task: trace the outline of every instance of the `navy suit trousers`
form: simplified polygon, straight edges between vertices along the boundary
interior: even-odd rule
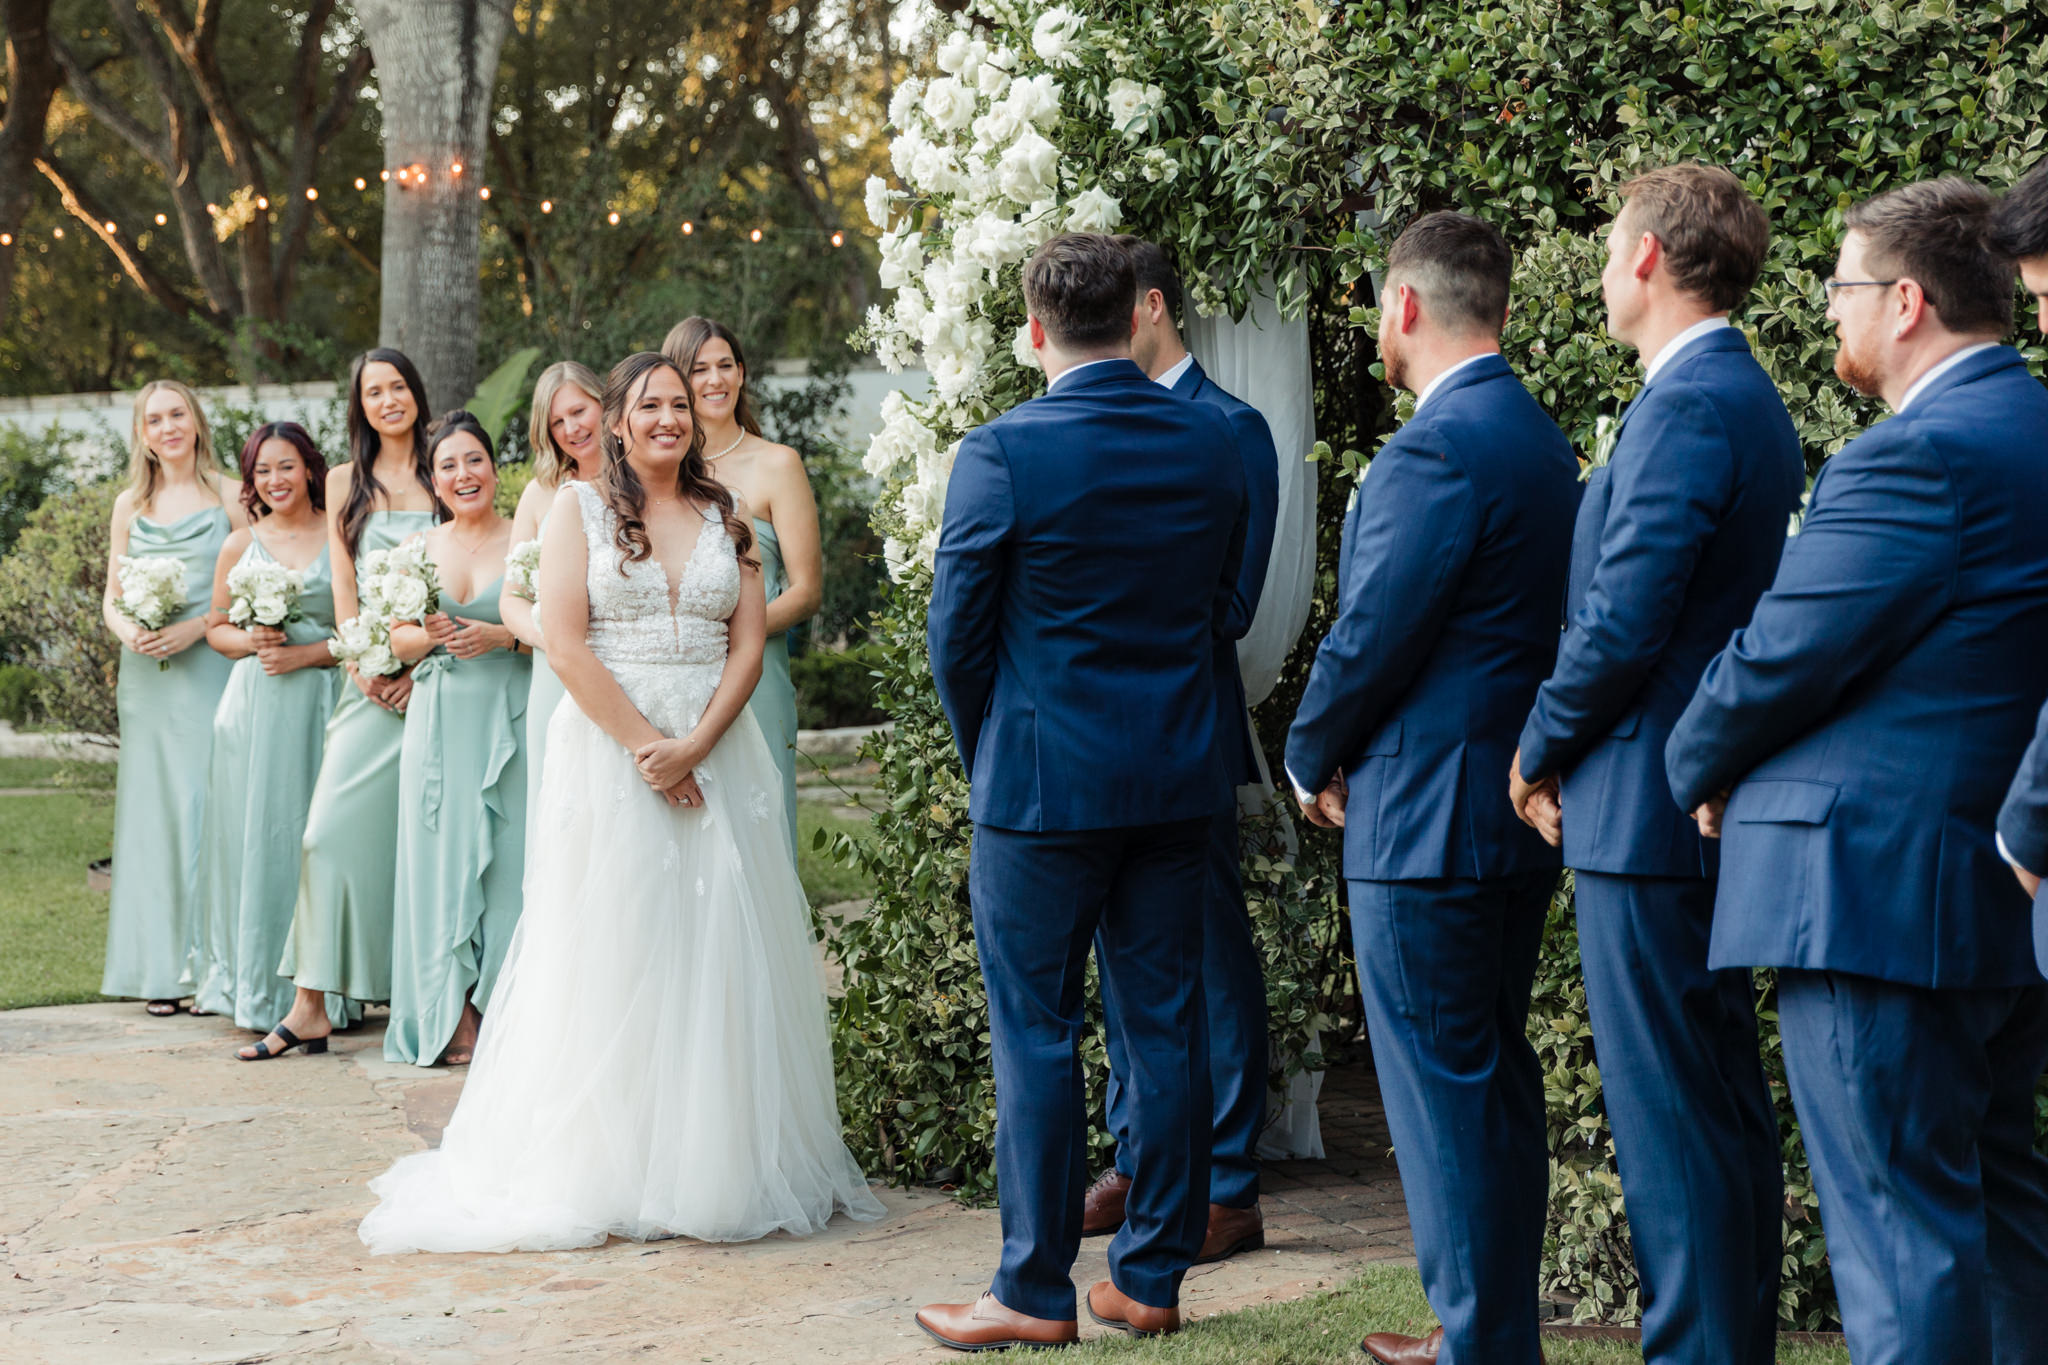
[[[1549,1182],[1541,1064],[1526,1035],[1526,1016],[1549,901],[1558,873],[1546,871],[1485,880],[1348,881],[1355,950],[1373,1057],[1408,1208],[1426,1297],[1445,1330],[1438,1365],[1536,1365],[1538,1361],[1537,1292]]]
[[[1716,887],[1713,879],[1624,876],[1578,871],[1575,898],[1588,1010],[1643,1296],[1643,1351],[1651,1365],[1767,1365],[1774,1360],[1782,1250],[1782,1161],[1777,1121],[1760,1061],[1752,980],[1748,971],[1707,969]]]
[[[1234,803],[1211,820],[1207,842],[1208,892],[1205,902],[1203,980],[1209,1035],[1213,1119],[1211,1167],[1208,1202],[1238,1209],[1254,1208],[1259,1198],[1257,1143],[1264,1124],[1269,1060],[1265,987],[1261,958],[1254,939],[1242,888],[1238,811]],[[1107,1093],[1107,1123],[1118,1139],[1116,1168],[1128,1178],[1135,1172],[1125,1140],[1130,1122],[1121,1075],[1125,1066],[1119,1034],[1111,1030],[1107,1041],[1111,1070]]]
[[[1778,989],[1780,1026],[1792,1095],[1819,1194],[1828,1250],[1851,1355],[1861,1365],[2035,1365],[2048,1360],[2048,1161],[2033,1148],[2034,1090],[2048,1059],[2048,987],[1939,991],[1842,973],[1780,970]]]
[[[997,1101],[996,1155],[1003,1248],[992,1290],[1004,1307],[1054,1321],[1077,1317],[1071,1269],[1080,1244],[1087,1171],[1087,1104],[1081,1056],[1086,963],[1095,942],[1104,1013],[1111,1035],[1121,1039],[1133,1176],[1125,1224],[1109,1247],[1110,1277],[1121,1291],[1144,1305],[1176,1306],[1180,1283],[1207,1233],[1210,1092],[1202,971],[1208,818],[1155,825],[1082,831],[1023,832],[977,825],[970,863],[970,892],[977,946],[987,990]]]

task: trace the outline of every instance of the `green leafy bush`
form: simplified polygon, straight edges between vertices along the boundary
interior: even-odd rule
[[[14,663],[0,663],[0,720],[20,729],[38,724],[41,720],[43,683],[41,676],[34,668]]]
[[[10,552],[0,559],[0,640],[8,641],[14,662],[34,669],[40,679],[37,694],[41,720],[60,728],[110,736],[119,732],[114,693],[120,648],[102,619],[112,506],[119,487],[108,481],[48,499],[28,519]]]
[[[791,658],[790,673],[796,691],[798,722],[802,729],[824,729],[876,724],[889,718],[875,700],[875,685],[882,660],[876,647],[867,646],[845,651],[812,650]]]
[[[62,487],[68,463],[68,437],[62,428],[53,422],[44,432],[35,435],[11,424],[0,424],[0,556],[10,548],[29,517],[51,493]]]

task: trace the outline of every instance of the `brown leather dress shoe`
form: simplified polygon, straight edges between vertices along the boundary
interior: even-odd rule
[[[1083,1237],[1090,1237],[1114,1233],[1123,1225],[1126,1215],[1126,1200],[1131,1184],[1130,1178],[1112,1168],[1091,1184],[1084,1197]]]
[[[1194,1264],[1201,1265],[1222,1261],[1241,1252],[1261,1249],[1265,1246],[1262,1213],[1258,1205],[1245,1210],[1210,1203],[1206,1237]]]
[[[1117,1289],[1111,1281],[1105,1280],[1093,1285],[1087,1297],[1088,1312],[1097,1324],[1124,1331],[1139,1338],[1171,1334],[1178,1331],[1183,1323],[1178,1307],[1161,1308],[1139,1303]]]
[[[1078,1340],[1077,1321],[1034,1318],[1006,1308],[988,1291],[972,1304],[929,1304],[915,1314],[919,1327],[940,1344],[962,1351],[982,1351],[1024,1347],[1052,1347],[1072,1344]]]
[[[1396,1333],[1377,1333],[1367,1336],[1362,1343],[1362,1348],[1366,1354],[1383,1365],[1434,1365],[1438,1355],[1443,1335],[1442,1328],[1437,1328],[1422,1339]]]

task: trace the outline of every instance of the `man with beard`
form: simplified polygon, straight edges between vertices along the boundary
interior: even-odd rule
[[[1426,1339],[1376,1333],[1363,1344],[1376,1361],[1412,1365],[1433,1360],[1538,1365],[1537,1294],[1548,1176],[1541,1068],[1524,1028],[1546,913],[1560,870],[1559,854],[1502,803],[1497,783],[1521,721],[1554,660],[1578,488],[1572,448],[1498,352],[1514,257],[1495,228],[1469,215],[1437,211],[1410,224],[1388,254],[1379,342],[1389,384],[1418,395],[1413,416],[1379,452],[1345,522],[1337,620],[1319,648],[1286,748],[1286,768],[1308,820],[1341,827],[1357,965],[1375,1064],[1410,1215],[1425,1292],[1443,1327]]]
[[[2014,868],[2028,894],[2036,897],[2036,955],[2043,970],[2048,973],[2048,901],[2038,898],[2044,872],[2048,874],[2048,708],[2044,708],[2036,732],[1998,818],[1999,848]],[[2024,288],[2035,299],[2039,328],[2048,336],[2048,161],[2043,161],[2009,193],[1994,212],[1997,249],[2016,259]]]
[[[1624,185],[1601,282],[1611,334],[1646,358],[1644,385],[1621,417],[1610,462],[1591,475],[1573,541],[1569,629],[1523,729],[1509,799],[1554,840],[1561,802],[1563,861],[1574,870],[1577,922],[1589,1013],[1643,1296],[1643,1350],[1651,1365],[1765,1365],[1774,1360],[1783,1204],[1778,1129],[1757,1049],[1753,987],[1747,971],[1711,969],[1707,948],[1715,901],[1716,852],[1673,798],[1664,773],[1662,744],[1710,661],[1768,588],[1805,480],[1801,449],[1781,398],[1728,315],[1755,283],[1769,243],[1769,221],[1735,176],[1722,168],[1684,164],[1650,172]]]
[[[2012,324],[2014,262],[1993,243],[1990,194],[1953,177],[1902,187],[1852,208],[1828,294],[1839,341],[1837,376],[1896,412],[1833,455],[1816,482],[1808,515],[1752,619],[1713,661],[1665,747],[1672,790],[1724,848],[1710,962],[1719,967],[1776,967],[1779,1018],[1790,1089],[1812,1166],[1849,1348],[1858,1365],[2007,1365],[2048,1360],[2048,1162],[2033,1150],[2034,1086],[2048,1060],[2048,991],[2032,955],[2026,899],[1995,849],[1994,817],[2048,688],[2048,542],[2036,515],[2048,500],[2048,395],[2015,350],[1997,343]]]

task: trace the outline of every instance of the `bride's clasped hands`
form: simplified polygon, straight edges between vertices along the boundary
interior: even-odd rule
[[[634,750],[636,768],[652,789],[662,794],[671,804],[700,809],[704,806],[704,795],[694,772],[710,752],[712,745],[693,731],[688,736],[664,737],[646,742]]]

